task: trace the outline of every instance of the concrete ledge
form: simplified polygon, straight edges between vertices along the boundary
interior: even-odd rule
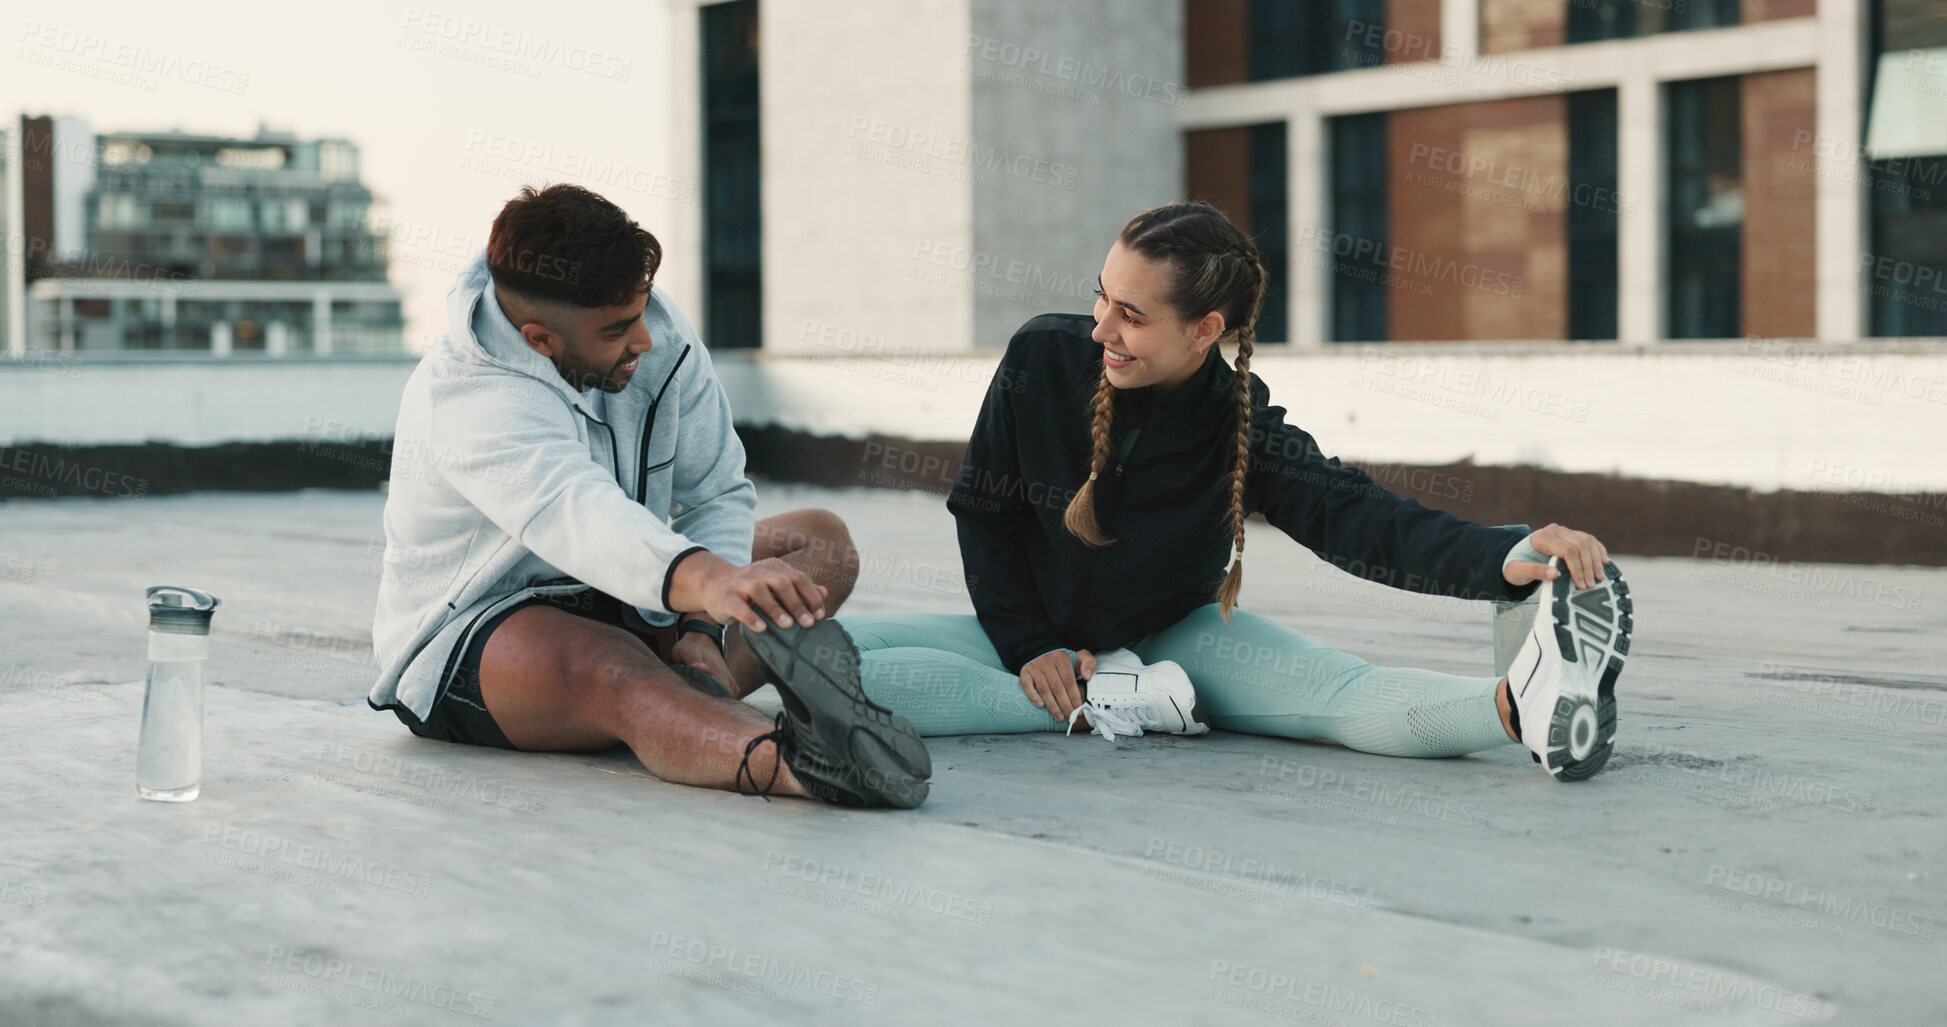
[[[1480,524],[1561,522],[1595,532],[1617,551],[1664,556],[1729,556],[1761,563],[1808,562],[1947,566],[1947,492],[1916,493],[1777,491],[1557,472],[1531,467],[1485,467],[1466,464],[1356,463],[1388,490]],[[293,441],[188,447],[152,443],[138,446],[65,446],[35,443],[0,448],[0,501],[68,496],[124,497],[218,490],[279,491],[309,488],[382,488],[392,465],[389,439],[367,439],[354,442]],[[811,435],[776,427],[739,427],[752,476],[779,482],[918,491],[943,499],[960,473],[964,444],[875,436],[864,439]]]
[[[1485,524],[1560,522],[1599,534],[1613,550],[1646,555],[1703,557],[1737,551],[1739,560],[1947,566],[1947,492],[1894,495],[1867,492],[1757,491],[1746,488],[1549,471],[1532,467],[1484,467],[1463,463],[1432,465],[1346,461],[1366,470],[1384,488],[1463,518]],[[921,443],[879,436],[861,440],[812,436],[777,428],[741,428],[752,470],[779,480],[823,485],[923,490],[944,498],[960,472],[965,443]]]
[[[1266,346],[1251,365],[1291,421],[1315,435],[1326,452],[1351,460],[1430,466],[1471,463],[1773,490],[1912,492],[1947,491],[1947,454],[1933,441],[1947,436],[1947,344],[1936,340],[1877,340],[1851,344],[1754,339],[1647,345],[1543,343],[1345,345],[1312,349]],[[719,356],[716,365],[741,421],[817,435],[961,442],[968,436],[1000,354],[887,353],[883,344],[848,352],[841,336],[828,359]]]

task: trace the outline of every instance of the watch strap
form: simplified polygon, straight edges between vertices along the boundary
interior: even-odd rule
[[[680,621],[678,625],[678,635],[694,631],[705,634],[713,640],[721,653],[725,651],[725,626],[697,618],[688,618]]]

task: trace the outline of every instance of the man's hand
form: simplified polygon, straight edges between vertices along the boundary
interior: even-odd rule
[[[692,667],[717,679],[732,696],[737,694],[736,685],[727,666],[724,656],[713,639],[701,632],[681,632],[670,650],[671,662]]]
[[[1589,588],[1606,579],[1602,569],[1608,558],[1606,548],[1592,535],[1552,523],[1531,534],[1527,540],[1528,545],[1547,556],[1561,557],[1575,586],[1580,589]],[[1504,577],[1511,584],[1520,585],[1535,581],[1555,580],[1560,572],[1545,563],[1514,561],[1504,567]]]
[[[789,627],[793,621],[806,628],[825,616],[827,589],[812,582],[804,573],[775,557],[740,567],[702,550],[685,557],[674,570],[668,596],[673,609],[702,611],[718,623],[737,621],[753,632],[765,632],[767,616],[781,627]]]
[[[1074,709],[1080,707],[1084,700],[1075,676],[1078,669],[1082,680],[1091,679],[1096,663],[1095,655],[1087,650],[1077,650],[1073,660],[1066,650],[1055,650],[1039,657],[1023,666],[1020,677],[1024,693],[1039,708],[1048,709],[1056,720],[1067,720]]]

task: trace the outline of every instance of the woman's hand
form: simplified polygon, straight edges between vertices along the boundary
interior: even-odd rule
[[[1083,681],[1091,678],[1097,661],[1089,650],[1076,650],[1072,660],[1068,650],[1056,650],[1045,654],[1023,666],[1020,675],[1023,691],[1036,707],[1049,710],[1056,720],[1066,721],[1073,711],[1083,704],[1082,690],[1076,679],[1077,669]]]
[[[1608,559],[1606,547],[1593,535],[1552,523],[1530,535],[1526,543],[1546,556],[1561,557],[1575,586],[1580,589],[1590,588],[1606,579],[1602,569]],[[1557,578],[1560,572],[1546,563],[1515,561],[1504,566],[1504,577],[1511,584],[1520,585],[1535,581],[1548,581]]]

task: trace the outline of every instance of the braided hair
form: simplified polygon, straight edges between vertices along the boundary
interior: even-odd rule
[[[1236,404],[1235,458],[1229,483],[1229,517],[1235,556],[1215,597],[1227,622],[1240,592],[1245,535],[1244,495],[1248,468],[1251,415],[1250,363],[1255,345],[1255,327],[1265,290],[1266,276],[1256,247],[1221,211],[1207,203],[1178,203],[1145,211],[1132,218],[1117,237],[1126,248],[1164,265],[1173,279],[1167,301],[1172,309],[1192,321],[1212,311],[1223,314],[1227,335],[1238,346],[1233,387]],[[1108,467],[1115,388],[1099,370],[1092,420],[1090,474],[1066,509],[1064,523],[1069,532],[1093,547],[1112,544],[1094,516],[1094,481]]]

